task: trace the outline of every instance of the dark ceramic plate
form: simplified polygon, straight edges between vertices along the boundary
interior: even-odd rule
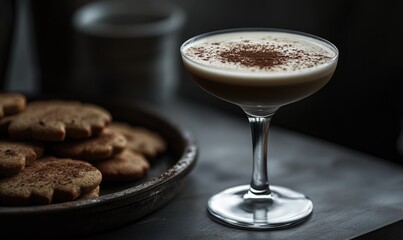
[[[111,112],[115,121],[124,121],[134,125],[146,127],[159,133],[165,138],[168,144],[168,152],[154,161],[147,176],[135,182],[124,184],[117,184],[101,185],[100,197],[92,200],[81,200],[63,203],[37,206],[17,207],[0,207],[0,224],[2,234],[9,233],[13,236],[23,235],[32,236],[47,236],[56,238],[61,237],[82,236],[112,229],[135,221],[157,210],[169,202],[181,189],[188,174],[196,163],[198,149],[191,133],[185,129],[139,106],[115,104],[99,104]]]

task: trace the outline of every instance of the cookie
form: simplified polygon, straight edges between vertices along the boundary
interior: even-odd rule
[[[56,156],[61,157],[65,157],[90,161],[92,162],[108,158],[115,154],[120,152],[126,147],[127,143],[126,138],[122,134],[109,129],[104,129],[98,136],[86,139],[80,140],[74,140],[52,143],[50,147],[50,151]]]
[[[5,139],[0,139],[0,176],[8,176],[16,174],[25,168],[26,165],[41,157],[44,152],[44,147],[42,143],[38,142],[18,142],[12,141]]]
[[[134,152],[138,152],[142,154],[149,160],[153,160],[159,155],[166,151],[167,145],[164,139],[157,133],[146,128],[142,127],[135,127],[123,122],[114,122],[108,127],[111,129],[121,133],[126,137],[127,141],[127,148]]]
[[[99,197],[100,193],[100,186],[97,187],[92,191],[89,193],[83,195],[76,199],[78,200],[89,199],[93,199]]]
[[[121,153],[117,154],[110,158],[100,162],[97,162],[93,164],[102,174],[104,182],[129,181],[137,179],[146,175],[146,174],[150,168],[149,162],[145,159],[143,155],[125,149]]]
[[[102,182],[102,175],[100,171],[89,163],[84,161],[69,159],[56,158],[51,156],[47,156],[35,161],[20,172],[18,174],[0,179],[0,203],[7,205],[36,205],[70,201],[93,191]]]
[[[36,101],[28,103],[24,111],[14,117],[11,121],[8,127],[8,132],[11,139],[31,139],[45,141],[62,141],[67,138],[78,139],[87,138],[99,134],[112,120],[111,114],[106,110],[99,106],[91,104],[87,104],[76,101],[49,100],[47,101]]]
[[[24,110],[27,101],[25,96],[23,94],[11,92],[2,92],[4,93],[0,93],[0,118],[4,116],[15,114],[20,112]]]

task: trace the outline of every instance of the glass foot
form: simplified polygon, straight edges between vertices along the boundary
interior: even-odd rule
[[[232,226],[251,229],[267,229],[282,228],[299,223],[307,219],[311,214],[313,210],[313,205],[312,201],[302,194],[286,188],[278,186],[270,186],[271,192],[270,196],[251,199],[243,196],[247,195],[250,185],[242,185],[225,190],[211,197],[208,202],[208,209],[211,215],[217,219]]]

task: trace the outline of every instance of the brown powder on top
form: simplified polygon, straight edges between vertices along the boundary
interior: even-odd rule
[[[220,53],[219,55],[222,63],[228,62],[237,63],[247,67],[257,67],[261,69],[268,68],[279,65],[284,64],[290,57],[270,46],[261,45],[241,44]]]
[[[269,70],[276,67],[279,67],[285,70],[288,67],[293,69],[310,68],[327,61],[331,57],[324,55],[305,51],[301,49],[295,48],[290,44],[265,44],[255,43],[245,40],[241,42],[233,43],[224,46],[217,42],[212,43],[213,48],[210,47],[200,46],[190,48],[191,54],[203,61],[211,62],[218,61],[222,63],[233,63],[233,64],[251,68],[256,68],[264,70]]]

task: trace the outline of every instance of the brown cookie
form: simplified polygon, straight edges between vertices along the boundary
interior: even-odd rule
[[[9,92],[2,92],[4,93],[0,93],[0,118],[4,116],[15,114],[20,112],[23,111],[26,105],[26,97],[23,95],[19,93]]]
[[[126,138],[122,134],[112,130],[108,129],[104,129],[98,136],[86,139],[78,140],[72,140],[60,142],[56,142],[51,144],[50,149],[53,154],[59,157],[65,157],[90,161],[92,162],[108,158],[115,154],[120,152],[126,147],[127,143]]]
[[[97,187],[92,191],[77,198],[77,200],[88,199],[93,199],[99,197],[100,193],[100,186]]]
[[[47,141],[62,141],[66,138],[77,139],[87,138],[99,134],[112,120],[111,114],[108,111],[97,105],[82,103],[75,101],[49,100],[47,101],[37,101],[28,103],[24,111],[14,117],[11,121],[8,127],[8,131],[10,138],[17,139],[31,139]]]
[[[0,202],[6,205],[30,205],[47,204],[59,202],[71,201],[92,191],[102,182],[102,175],[100,171],[89,163],[84,161],[58,158],[48,156],[37,160],[17,174],[10,177],[0,178]]]
[[[166,151],[167,145],[164,139],[157,133],[146,128],[140,127],[135,127],[123,122],[114,122],[108,127],[111,129],[121,133],[127,138],[127,148],[134,152],[138,152],[142,154],[149,160],[151,160]]]
[[[136,153],[129,150],[123,150],[122,152],[117,154],[110,158],[103,161],[94,163],[94,166],[99,169],[102,174],[104,182],[113,181],[129,181],[137,179],[146,175],[146,174],[150,168],[149,164],[142,154]]]
[[[25,168],[26,165],[41,157],[44,152],[44,148],[42,143],[38,142],[17,142],[4,139],[0,139],[0,176],[8,176],[16,174]]]

